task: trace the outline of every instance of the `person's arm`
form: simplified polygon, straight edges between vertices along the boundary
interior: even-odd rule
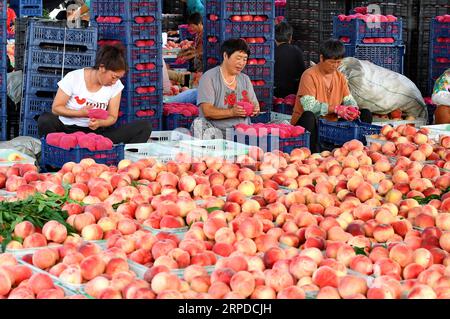
[[[88,113],[89,107],[86,107],[82,109],[78,110],[74,110],[67,108],[67,104],[70,98],[70,96],[65,93],[61,88],[59,88],[53,102],[52,107],[52,113],[59,116],[72,117],[87,117]]]
[[[259,115],[260,111],[260,106],[258,100],[254,91],[254,88],[249,77],[245,75],[246,82],[246,86],[247,88],[246,93],[245,93],[249,101],[254,105],[254,109],[252,115],[250,116],[255,116]],[[244,95],[244,91],[242,94]]]
[[[205,117],[205,118],[209,119],[218,120],[236,117],[246,117],[246,113],[244,109],[240,106],[236,105],[235,104],[233,108],[227,109],[218,108],[212,104],[208,103],[201,103],[200,106]]]
[[[444,74],[439,77],[436,82],[433,90],[432,99],[433,103],[437,105],[445,105],[450,106],[450,76],[447,76],[445,72]]]
[[[350,94],[346,96],[344,96],[343,101],[343,105],[350,106],[357,106],[357,103],[353,96]]]
[[[120,92],[109,101],[108,110],[108,116],[107,118],[103,120],[99,119],[91,119],[89,125],[89,129],[90,127],[93,131],[100,127],[107,127],[111,126],[116,123],[118,116],[121,98],[121,92]]]

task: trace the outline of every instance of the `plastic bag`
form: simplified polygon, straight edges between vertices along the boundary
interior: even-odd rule
[[[41,150],[41,141],[35,138],[26,136],[20,136],[8,141],[0,142],[0,149],[15,149],[21,152],[34,158],[39,161]]]
[[[8,73],[7,74],[7,93],[8,95],[15,104],[18,104],[21,100],[22,95],[22,91],[23,75],[22,70],[18,70],[20,71],[16,71]]]
[[[403,75],[376,65],[368,61],[364,61],[350,57],[344,59],[339,69],[347,78],[350,90],[360,109],[369,109],[372,113],[383,114],[387,114],[399,108],[404,114],[418,118],[428,118],[426,105],[420,91],[412,81]]]

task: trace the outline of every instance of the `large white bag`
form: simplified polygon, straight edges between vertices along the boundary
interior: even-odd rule
[[[351,57],[344,59],[339,69],[347,78],[350,90],[358,104],[359,108],[370,110],[372,113],[383,114],[387,114],[399,108],[404,114],[418,118],[427,118],[427,109],[423,98],[417,86],[409,79],[403,75],[376,65],[368,61],[363,61]]]

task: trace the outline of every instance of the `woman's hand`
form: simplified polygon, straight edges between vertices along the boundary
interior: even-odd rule
[[[88,117],[89,113],[89,110],[93,108],[93,105],[85,105],[84,107],[80,109],[81,117]]]
[[[232,109],[233,117],[247,117],[246,112],[243,107],[236,104],[235,104]]]
[[[254,109],[252,115],[252,116],[256,116],[259,115],[260,111],[260,108],[258,104],[254,104]]]
[[[103,125],[101,125],[102,120],[95,119],[91,118],[93,119],[90,119],[89,124],[89,128],[92,130],[96,130]]]

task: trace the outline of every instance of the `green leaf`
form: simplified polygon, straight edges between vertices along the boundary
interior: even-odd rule
[[[129,201],[127,200],[122,200],[121,202],[113,204],[112,207],[114,210],[118,210],[117,209],[120,205],[125,203]]]
[[[221,210],[221,208],[219,207],[211,207],[206,209],[208,213],[209,214],[213,212],[214,211]]]
[[[355,250],[356,255],[363,255],[367,256],[367,254],[364,249],[364,248],[359,247],[355,246],[354,248],[353,246],[354,252]]]

